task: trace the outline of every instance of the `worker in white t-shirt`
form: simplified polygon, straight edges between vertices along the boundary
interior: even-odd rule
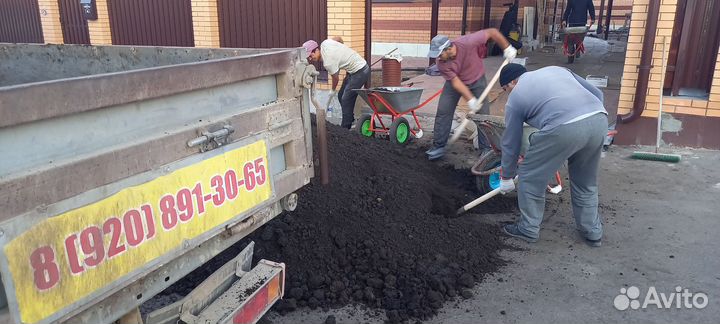
[[[332,78],[332,92],[331,97],[337,94],[342,108],[342,118],[341,127],[350,129],[354,120],[354,108],[357,96],[357,92],[352,90],[362,88],[370,76],[370,68],[366,61],[355,51],[342,43],[332,39],[328,39],[319,44],[313,40],[306,41],[303,45],[309,62],[313,63],[322,61],[324,67]],[[345,70],[347,74],[338,92],[336,92],[337,86],[339,82],[339,70]]]

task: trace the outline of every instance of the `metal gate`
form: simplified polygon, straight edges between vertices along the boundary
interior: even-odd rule
[[[118,45],[180,46],[193,47],[194,43],[192,20],[191,0],[108,0],[108,6],[113,44]]]
[[[44,41],[40,16],[37,0],[0,0],[0,42],[15,43],[43,43]]]
[[[59,0],[60,18],[63,34],[64,43],[69,44],[90,44],[89,30],[87,21],[83,15],[82,9],[78,0]]]
[[[220,35],[221,47],[254,48],[298,47],[306,40],[313,39],[320,41],[327,38],[327,0],[218,0]]]

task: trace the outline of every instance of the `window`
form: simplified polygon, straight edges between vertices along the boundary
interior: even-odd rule
[[[670,92],[673,96],[707,97],[711,87],[720,43],[720,14],[720,1],[692,0],[679,0],[675,18],[674,29],[672,35],[664,88],[666,93]]]

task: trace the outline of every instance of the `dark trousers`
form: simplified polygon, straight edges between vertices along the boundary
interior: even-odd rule
[[[442,93],[440,97],[436,114],[433,135],[433,142],[435,147],[444,147],[448,141],[456,108],[462,95],[454,89],[450,81],[446,81]],[[483,75],[477,82],[467,86],[475,97],[479,97],[487,86],[487,81]],[[489,105],[485,99],[482,108],[476,113],[481,114],[489,114]]]
[[[370,67],[367,65],[353,74],[348,73],[344,79],[338,92],[338,96],[342,110],[342,116],[341,127],[350,129],[354,119],[354,109],[357,97],[357,92],[353,89],[361,89],[370,77]]]

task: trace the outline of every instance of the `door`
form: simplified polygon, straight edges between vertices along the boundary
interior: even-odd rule
[[[218,0],[218,6],[221,46],[237,48],[277,48],[300,47],[305,40],[312,39],[321,41],[327,38],[327,0]]]
[[[13,43],[43,43],[44,41],[40,17],[40,13],[37,0],[0,0],[0,42]]]
[[[192,18],[191,0],[108,0],[108,6],[113,44],[118,45],[176,46],[194,47],[194,42]]]
[[[87,20],[84,18],[81,6],[79,0],[59,0],[60,16],[63,34],[64,43],[69,44],[90,44],[89,30]]]

